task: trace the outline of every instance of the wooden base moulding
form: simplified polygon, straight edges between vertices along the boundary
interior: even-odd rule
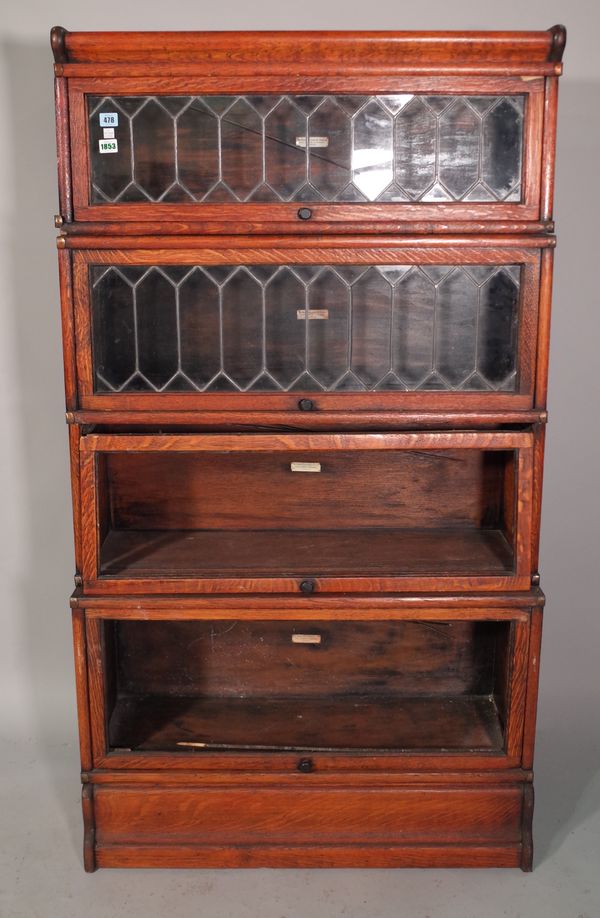
[[[297,780],[264,786],[247,781],[227,784],[170,784],[157,780],[156,785],[88,783],[84,785],[84,813],[86,817],[86,869],[100,867],[475,867],[519,867],[531,870],[531,785],[527,783],[470,783],[466,775],[460,783],[387,784],[313,786],[313,775],[300,775]]]

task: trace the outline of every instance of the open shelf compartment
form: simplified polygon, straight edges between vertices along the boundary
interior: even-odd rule
[[[135,620],[103,620],[97,627],[103,662],[104,740],[108,754],[164,753],[202,757],[212,754],[277,752],[502,755],[506,752],[516,625],[513,621],[426,620],[366,621]]]
[[[476,582],[488,589],[527,586],[529,541],[525,536],[531,523],[526,481],[531,472],[531,435],[527,433],[465,434],[324,435],[279,437],[262,435],[130,436],[90,435],[82,441],[83,501],[96,521],[84,560],[85,583],[98,592],[181,592],[298,591],[306,592],[414,588],[469,588]]]

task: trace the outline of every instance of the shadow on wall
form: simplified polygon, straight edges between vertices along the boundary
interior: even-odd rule
[[[558,244],[556,255],[550,367],[549,422],[544,479],[540,579],[548,597],[542,646],[538,742],[535,765],[536,803],[534,822],[535,863],[557,852],[568,835],[600,808],[600,784],[596,779],[599,759],[597,721],[597,649],[600,638],[600,619],[594,585],[598,547],[598,504],[597,469],[600,464],[600,432],[597,422],[599,314],[597,272],[599,237],[597,215],[600,209],[600,184],[594,179],[600,154],[600,120],[590,117],[600,88],[598,83],[579,83],[568,80],[568,48],[565,77],[561,79],[559,98],[556,209]]]
[[[64,425],[58,277],[52,218],[57,209],[52,61],[49,45],[6,44],[2,48],[8,71],[10,101],[5,137],[14,142],[15,209],[10,222],[11,290],[4,291],[15,307],[17,375],[13,390],[20,409],[20,451],[24,458],[24,505],[29,541],[28,575],[22,585],[22,604],[14,613],[22,620],[24,656],[40,748],[44,749],[46,769],[78,851],[81,845],[80,819],[73,803],[77,795],[74,695],[68,594],[72,583],[73,559],[68,481],[67,431]],[[544,582],[551,599],[551,614],[546,619],[542,672],[542,726],[537,773],[536,861],[556,851],[585,815],[582,798],[588,813],[600,805],[588,798],[596,761],[589,726],[596,722],[590,680],[595,667],[593,642],[588,642],[580,611],[572,606],[573,579],[581,574],[582,558],[594,552],[597,539],[583,546],[574,533],[566,535],[573,514],[592,516],[593,505],[586,498],[585,480],[591,477],[589,466],[575,470],[580,486],[579,507],[560,476],[573,460],[573,424],[581,432],[571,408],[585,391],[592,392],[597,336],[580,334],[583,308],[578,317],[554,310],[553,375],[556,379],[546,489],[543,561]],[[593,274],[597,257],[593,220],[598,209],[589,198],[598,191],[586,187],[586,180],[597,172],[597,147],[587,142],[582,126],[591,124],[587,113],[596,111],[597,86],[564,82],[561,87],[559,149],[571,145],[568,173],[558,176],[559,200],[586,202],[590,233],[581,228],[582,215],[569,206],[571,228],[559,217],[561,236],[557,264],[557,296],[568,306],[573,297],[572,278],[579,277],[578,295],[595,304],[596,287]],[[570,660],[563,666],[563,648],[569,635]],[[587,424],[585,436],[597,436],[597,428]],[[560,699],[561,718],[556,717],[553,699]],[[577,447],[578,462],[586,459],[586,449]],[[587,695],[578,682],[587,677]]]
[[[67,433],[65,422],[58,278],[53,215],[57,212],[56,167],[52,58],[49,43],[35,45],[6,42],[1,49],[6,68],[9,97],[5,138],[13,141],[14,211],[10,216],[9,253],[12,270],[3,293],[14,304],[15,356],[18,377],[13,380],[13,396],[19,412],[18,453],[23,459],[22,475],[23,503],[21,508],[28,540],[26,571],[21,588],[21,603],[13,614],[19,617],[23,662],[34,720],[33,728],[50,783],[58,797],[75,846],[81,849],[81,829],[74,821],[77,790],[73,672],[68,595],[72,587],[73,559],[70,507]]]

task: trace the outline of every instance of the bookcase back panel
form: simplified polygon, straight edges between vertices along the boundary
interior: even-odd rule
[[[287,453],[152,453],[140,452],[106,453],[103,457],[104,472],[103,493],[110,505],[111,525],[115,530],[202,530],[206,531],[371,529],[464,527],[474,529],[499,527],[503,521],[504,480],[514,460],[511,451],[448,450],[371,452],[338,450],[310,453],[300,449]]]

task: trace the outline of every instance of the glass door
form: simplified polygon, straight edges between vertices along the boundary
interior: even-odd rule
[[[445,246],[366,242],[349,246],[318,246],[296,240],[249,250],[215,242],[214,247],[74,252],[74,260],[81,408],[171,409],[284,412],[349,410],[359,412],[409,409],[484,410],[533,408],[541,263],[540,248]]]

